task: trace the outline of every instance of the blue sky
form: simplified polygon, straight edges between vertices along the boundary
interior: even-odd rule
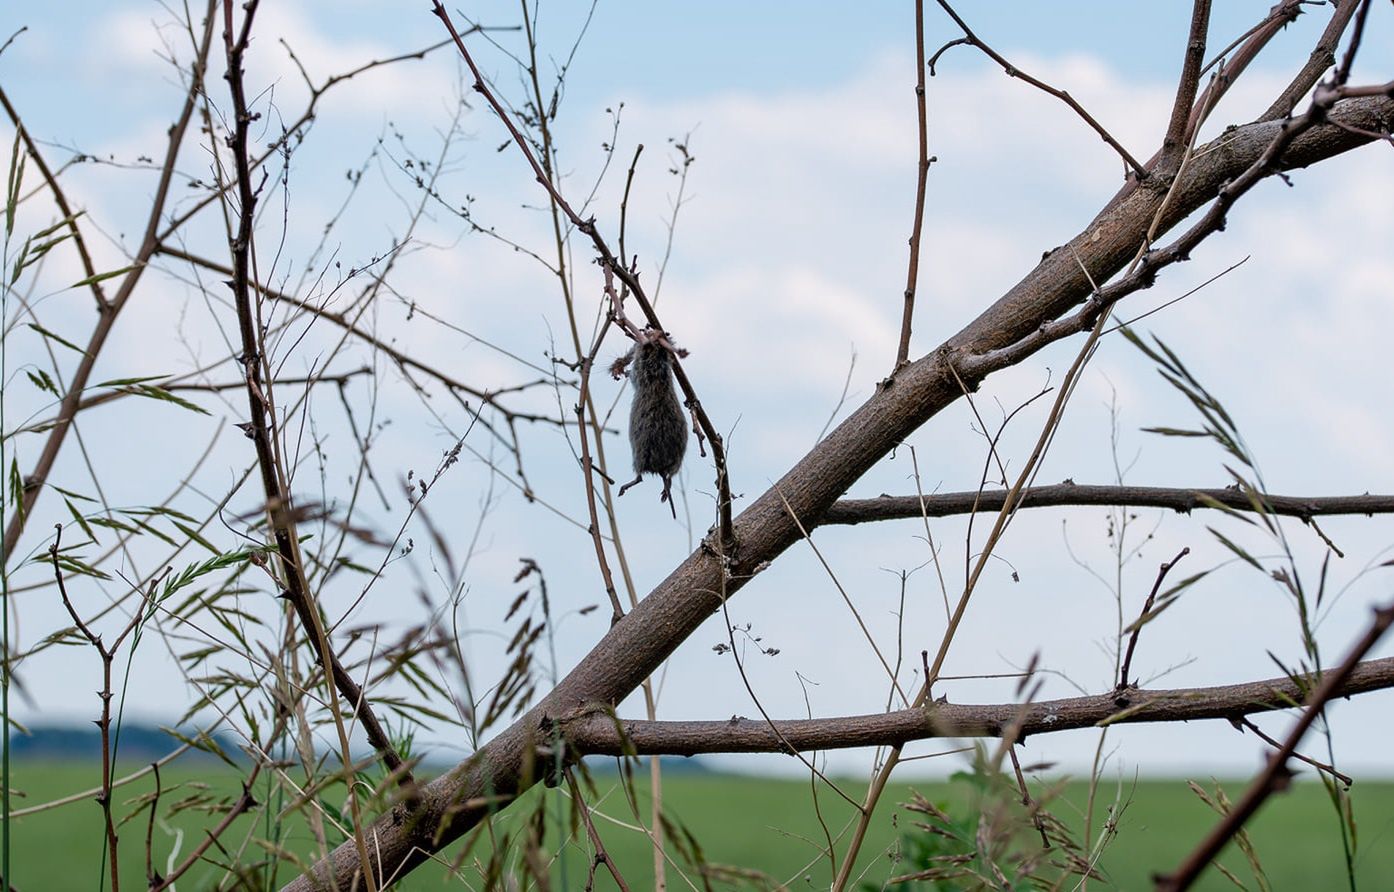
[[[912,16],[908,4],[775,4],[600,3],[573,70],[558,128],[569,193],[583,194],[602,168],[613,108],[624,102],[616,165],[622,169],[639,141],[648,146],[636,182],[631,238],[647,276],[655,276],[674,188],[666,140],[690,134],[695,162],[664,288],[664,320],[685,347],[706,405],[729,436],[736,487],[753,498],[814,442],[830,415],[843,415],[873,391],[893,352],[913,191]],[[1370,373],[1394,320],[1388,301],[1394,219],[1388,149],[1376,146],[1255,190],[1224,233],[1122,310],[1129,317],[1161,304],[1245,257],[1252,259],[1220,283],[1148,321],[1235,410],[1275,493],[1387,491],[1394,476],[1386,375]],[[1084,223],[1120,183],[1118,158],[1062,106],[957,47],[930,83],[932,171],[915,350],[922,354],[969,320]],[[0,29],[30,28],[0,60],[0,79],[57,159],[71,146],[125,163],[158,154],[180,89],[156,54],[162,6],[137,3],[7,6]],[[283,269],[294,280],[343,195],[344,172],[367,162],[370,176],[328,245],[347,267],[365,264],[400,234],[413,193],[398,161],[433,155],[460,77],[457,60],[441,52],[429,60],[371,74],[330,97],[292,169]],[[1041,650],[1043,664],[1091,691],[1107,686],[1116,602],[1089,570],[1112,579],[1102,511],[1024,513],[1002,550],[1015,570],[989,574],[948,670],[960,674],[1010,671]],[[540,364],[565,329],[554,287],[532,262],[464,231],[458,219],[439,212],[424,224],[373,324],[440,365],[501,384],[531,375],[455,331],[409,315],[415,305]],[[966,4],[961,12],[984,39],[1025,69],[1073,93],[1142,158],[1150,154],[1163,127],[1187,26],[1186,4],[1152,8],[1144,23],[1130,4]],[[1148,514],[1136,529],[1152,537],[1120,576],[1132,605],[1162,562],[1189,545],[1195,570],[1223,566],[1144,646],[1148,675],[1170,670],[1159,685],[1220,684],[1275,674],[1264,652],[1298,650],[1291,611],[1270,583],[1231,564],[1197,519]],[[731,607],[782,653],[748,668],[772,714],[802,716],[806,677],[819,715],[874,710],[885,703],[872,653],[854,640],[837,591],[806,549],[795,548]],[[432,516],[465,539],[482,504],[492,505],[470,581],[471,648],[487,676],[519,555],[536,556],[555,576],[556,596],[571,612],[602,597],[584,541],[567,522],[517,497],[475,455],[446,477]],[[1194,421],[1134,350],[1111,338],[1086,376],[1039,480],[1110,481],[1109,401],[1117,399],[1123,457],[1139,456],[1129,481],[1189,487],[1227,483],[1216,450],[1156,440],[1138,428]],[[316,78],[440,39],[426,3],[267,3],[248,75],[289,116],[304,92],[277,39],[284,36]],[[490,115],[466,115],[441,192],[511,238],[545,249],[540,194]],[[180,372],[225,353],[219,321],[169,268],[121,322],[107,377]],[[923,565],[926,555],[916,524],[818,532],[878,637],[895,637],[893,570]],[[708,522],[710,474],[693,451],[683,480],[692,529],[669,523],[647,484],[620,503],[640,594],[681,558]],[[1225,726],[1120,730],[1118,769],[1246,771],[1260,749]],[[726,631],[713,622],[681,649],[665,674],[661,716],[693,719],[754,713],[733,666],[710,651]],[[465,421],[457,410],[424,408],[387,369],[379,450],[388,476],[430,469]],[[119,267],[149,189],[148,174],[86,164],[72,172],[73,189],[107,237],[94,248],[107,268]],[[1359,570],[1390,543],[1382,521],[1334,520],[1324,526],[1352,555],[1338,570],[1353,587],[1321,628],[1328,654],[1339,653],[1388,584]],[[928,489],[971,489],[984,455],[967,406],[957,405],[911,439]],[[118,502],[147,504],[213,427],[178,436],[146,436],[105,458]],[[1212,130],[1260,111],[1303,57],[1326,16],[1320,8],[1283,34],[1216,113]],[[1066,343],[991,381],[978,399],[990,420],[1058,378],[1077,346]],[[536,479],[564,515],[584,514],[570,450],[561,437],[539,430],[528,441]],[[432,565],[423,553],[377,588],[354,619],[402,628],[421,617],[405,590]],[[188,700],[188,685],[153,648],[138,661],[141,713],[166,721]],[[74,281],[71,258],[56,258],[46,304],[66,333],[86,330],[85,304],[57,283]],[[563,620],[557,666],[567,669],[605,629],[604,610]],[[86,719],[92,705],[72,700],[66,673],[34,671],[41,712]],[[545,6],[539,27],[547,56],[567,53],[584,6]],[[937,641],[937,591],[922,568],[907,617],[923,647]],[[1077,771],[1091,759],[1097,737],[1082,733],[1032,743],[1037,754]],[[1267,11],[1269,3],[1218,3],[1211,44],[1226,44]],[[852,496],[911,490],[908,448],[878,466]],[[204,471],[211,493],[247,461],[245,443],[224,437]],[[1339,738],[1361,770],[1388,772],[1381,733]],[[1027,412],[1003,442],[1013,467],[1023,461],[1044,416]],[[92,438],[128,442],[135,416],[102,413],[85,422]],[[1347,725],[1388,721],[1387,694],[1338,708]],[[612,171],[595,198],[601,229],[613,233],[621,180]],[[521,95],[505,57],[472,39],[506,97]],[[965,703],[1010,697],[1012,686],[968,681],[952,695]],[[1379,6],[1365,58],[1379,62],[1394,17]],[[949,520],[934,532],[961,565],[963,523]],[[483,4],[468,11],[478,21],[512,21],[513,4]],[[957,33],[932,9],[927,44],[932,50]],[[1320,565],[1320,542],[1294,527],[1305,567]],[[299,375],[325,344],[311,338],[286,366]],[[191,234],[205,252],[219,250],[213,218]],[[207,153],[191,145],[180,170],[206,175]],[[53,604],[34,608],[35,631],[64,621]],[[864,768],[867,753],[834,756],[837,770]],[[66,450],[59,473],[82,480],[74,449]],[[1053,675],[1044,696],[1069,696],[1075,687]],[[262,242],[279,236],[277,197]],[[146,431],[185,419],[151,413]],[[616,438],[611,462],[624,469],[628,449]],[[11,413],[33,398],[10,389]],[[605,403],[623,395],[604,380]],[[740,765],[766,771],[775,758]]]

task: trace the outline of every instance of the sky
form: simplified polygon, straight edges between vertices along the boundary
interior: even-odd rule
[[[872,392],[894,358],[914,191],[913,19],[909,5],[599,2],[586,26],[585,5],[544,5],[536,27],[550,73],[581,34],[556,124],[564,191],[595,213],[602,231],[614,236],[624,171],[640,142],[627,235],[647,282],[656,282],[678,189],[676,140],[692,153],[658,303],[708,411],[727,439],[735,492],[751,501]],[[549,250],[543,197],[497,121],[468,92],[456,57],[443,53],[371,72],[331,91],[259,222],[261,253],[275,281],[341,307],[354,289],[328,286],[396,246],[415,201],[417,160],[435,158],[462,94],[472,103],[444,157],[440,201],[414,231],[370,324],[386,339],[469,380],[498,386],[534,380],[570,343],[557,286],[532,258],[470,228],[447,204],[531,252]],[[1394,178],[1388,146],[1372,146],[1253,190],[1219,235],[1118,311],[1139,317],[1242,261],[1218,282],[1146,319],[1140,329],[1167,341],[1233,413],[1272,493],[1307,495],[1389,491],[1394,476],[1388,378],[1380,367],[1390,332]],[[1136,511],[1119,566],[1106,510],[1023,511],[987,571],[945,669],[956,677],[1012,673],[1038,658],[1047,698],[1111,688],[1118,617],[1134,617],[1162,562],[1189,547],[1179,573],[1214,571],[1141,636],[1137,672],[1153,686],[1215,685],[1269,677],[1301,655],[1295,608],[1277,584],[1231,556],[1207,525],[1271,557],[1274,543],[1224,517]],[[1087,222],[1122,182],[1119,158],[1060,103],[957,46],[945,54],[928,86],[931,166],[913,354],[923,355],[974,317]],[[605,631],[609,610],[579,611],[602,600],[572,444],[544,425],[523,431],[530,479],[547,504],[529,503],[489,462],[508,462],[442,393],[423,399],[380,357],[381,389],[350,385],[344,396],[372,425],[383,504],[364,508],[387,531],[402,523],[401,477],[428,476],[460,434],[469,448],[425,504],[465,567],[461,645],[479,679],[501,672],[520,557],[542,565],[558,617],[545,671],[566,672]],[[93,227],[98,267],[116,269],[139,236],[151,172],[182,89],[164,55],[188,56],[162,4],[7,4],[0,32],[28,28],[0,58],[0,81],[52,157],[95,156],[64,174]],[[904,684],[943,630],[942,597],[920,523],[822,529],[795,548],[730,603],[750,684],[771,716],[859,714],[886,708],[888,680],[846,605],[855,604],[878,648],[902,647]],[[1163,132],[1188,21],[1182,4],[1155,10],[1144,29],[1122,4],[968,4],[960,11],[981,37],[1023,69],[1070,92],[1139,157],[1149,157]],[[1193,487],[1227,485],[1224,454],[1206,442],[1160,438],[1143,428],[1195,426],[1196,416],[1139,352],[1111,335],[1085,373],[1037,480]],[[90,413],[80,432],[112,505],[148,505],[191,476],[177,503],[201,512],[247,468],[249,445],[217,424],[241,420],[242,402],[201,394],[209,419],[153,405]],[[287,45],[318,84],[330,74],[429,45],[443,36],[426,3],[302,2],[264,5],[248,67],[267,141],[304,106],[305,90]],[[183,373],[229,356],[227,306],[191,287],[189,267],[161,261],[121,319],[97,379]],[[1106,739],[1109,776],[1238,774],[1259,766],[1263,746],[1224,723],[1115,728]],[[711,468],[690,449],[675,523],[647,481],[617,507],[633,577],[642,596],[688,553],[711,520]],[[1382,562],[1393,538],[1385,518],[1331,518],[1321,529],[1342,548],[1316,631],[1327,662],[1334,662],[1392,590]],[[973,411],[960,401],[883,460],[849,496],[914,491],[973,489],[986,447]],[[659,673],[660,718],[757,715],[714,616]],[[352,610],[350,626],[382,624],[384,641],[441,610],[448,592],[441,555],[417,517],[406,533],[416,544]],[[313,424],[297,425],[297,496],[341,495],[355,456],[336,392],[312,392]],[[1318,7],[1281,35],[1214,113],[1204,138],[1260,112],[1304,58],[1326,15]],[[162,723],[179,720],[196,687],[171,656],[201,632],[170,628],[169,646],[146,643],[131,664],[129,714]],[[97,706],[82,657],[50,651],[25,666],[21,721],[90,719]],[[1333,706],[1337,761],[1356,776],[1388,776],[1389,693]],[[988,427],[1062,376],[1079,346],[1070,340],[988,380],[975,402]],[[74,257],[56,251],[34,291],[46,325],[76,340],[92,321]],[[10,304],[6,417],[43,416],[44,402],[16,370],[43,364],[47,356]],[[520,35],[503,31],[469,39],[498,90],[515,106],[525,98],[512,61]],[[958,518],[933,525],[950,594],[988,524]],[[1100,745],[1096,731],[1030,740],[1030,760],[1085,773]],[[49,588],[17,593],[21,640],[32,642],[67,622]],[[287,377],[313,370],[336,338],[321,324],[279,344]],[[1054,394],[1015,417],[998,447],[1010,471],[1023,464]],[[1356,79],[1384,81],[1394,14],[1377,3]],[[1224,46],[1268,11],[1268,2],[1218,4],[1210,44]],[[955,703],[1011,700],[1015,679],[965,678],[947,689]],[[1315,580],[1326,550],[1311,529],[1286,525],[1299,571]],[[585,321],[597,311],[599,279],[582,244],[571,255]],[[20,549],[38,555],[67,510],[48,496]],[[209,177],[209,150],[194,141],[181,157],[175,204],[187,207],[187,180]],[[212,213],[189,229],[188,246],[218,257],[221,219]],[[715,760],[740,771],[795,773],[798,763],[771,755]],[[84,489],[82,450],[68,444],[54,476],[60,486]],[[74,596],[90,610],[121,594],[121,584],[77,581]],[[216,542],[234,548],[237,516],[258,506],[251,486],[239,492]],[[461,11],[473,22],[513,24],[515,7],[485,2]],[[959,35],[934,9],[925,23],[931,50]],[[870,752],[828,754],[830,771],[865,772]],[[602,377],[596,395],[623,420],[627,393]],[[965,764],[955,756],[912,763],[908,773],[944,774]],[[129,575],[153,572],[155,547],[119,558]],[[615,477],[627,477],[628,447],[620,435],[606,441]],[[426,734],[443,756],[469,751],[456,732]],[[562,397],[542,388],[518,404],[554,413]],[[331,614],[354,602],[356,582],[325,592]],[[33,232],[53,219],[37,200],[19,218]],[[25,467],[39,448],[31,434],[10,440]],[[276,609],[264,590],[239,602],[251,614]],[[376,362],[368,349],[353,344],[337,367]],[[18,570],[11,585],[43,582],[43,566]],[[388,555],[363,545],[354,559],[375,565]],[[1289,722],[1279,715],[1258,722],[1276,736]]]

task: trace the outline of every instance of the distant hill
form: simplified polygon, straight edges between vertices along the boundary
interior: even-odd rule
[[[664,775],[693,775],[712,774],[715,770],[699,756],[662,756],[659,761]],[[586,756],[584,761],[588,770],[597,774],[610,774],[617,773],[617,760],[610,756]],[[647,767],[648,757],[643,757],[642,764]]]
[[[39,726],[30,726],[28,735],[13,731],[10,740],[12,758],[85,761],[99,759],[101,755],[101,740],[99,730],[92,726]],[[126,724],[121,730],[117,744],[119,758],[125,763],[154,761],[167,755],[184,742],[165,729],[151,725]],[[660,762],[666,775],[697,775],[714,773],[710,765],[699,757],[663,756]],[[446,770],[455,764],[455,754],[433,754],[428,747],[423,747],[424,755],[423,766],[428,772]],[[230,758],[241,761],[244,757],[236,736],[216,732],[212,737],[220,749]],[[602,775],[617,773],[617,761],[612,757],[593,756],[584,758],[587,770]],[[195,750],[180,757],[181,762],[217,759],[211,753]],[[185,738],[193,738],[197,732],[192,729],[178,729]]]
[[[84,760],[97,759],[101,757],[101,735],[96,727],[70,726],[30,726],[27,734],[11,731],[10,742],[12,759]],[[149,762],[162,758],[184,742],[165,729],[147,725],[127,724],[121,728],[118,738],[114,729],[113,734],[119,758],[123,761]],[[235,737],[215,733],[212,737],[225,754],[234,759],[243,758]],[[217,758],[213,754],[195,750],[181,757],[181,761]],[[191,729],[181,729],[179,733],[190,740],[198,733]]]

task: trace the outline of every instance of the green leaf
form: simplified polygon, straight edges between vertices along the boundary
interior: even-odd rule
[[[1238,510],[1217,500],[1203,492],[1196,491],[1195,494],[1198,500],[1206,507],[1223,512],[1235,519],[1250,525],[1256,525],[1254,520]]]
[[[64,501],[73,518],[87,536],[90,541],[95,544],[97,540],[92,529],[86,520],[69,499],[65,498]]]
[[[93,503],[97,503],[97,499],[71,491],[49,483],[52,489],[66,497],[71,499]]]
[[[13,143],[7,183],[6,218],[6,233],[8,238],[13,232],[15,215],[22,183],[25,163],[28,156],[20,151],[22,132],[17,126]]]
[[[29,379],[38,389],[52,394],[56,397],[62,397],[51,378],[43,369],[31,370],[26,370],[26,374]]]
[[[1210,432],[1166,427],[1147,427],[1140,429],[1144,432],[1153,433],[1165,436],[1200,438],[1212,436]]]
[[[200,545],[215,555],[219,555],[220,551],[206,539],[194,528],[178,521],[171,521],[173,525],[177,528],[192,541]]]
[[[24,489],[23,480],[20,474],[17,462],[17,457],[12,457],[11,465],[9,471],[9,494],[11,502],[15,506],[17,515],[21,524],[23,523],[25,514],[24,501]]]
[[[103,517],[92,517],[89,522],[94,525],[115,530],[133,535],[138,535],[139,531],[136,527],[111,518]]]
[[[122,386],[115,388],[120,392],[174,404],[193,412],[204,415],[212,415],[206,409],[159,386],[141,383],[129,386]]]
[[[163,591],[159,598],[162,602],[179,590],[189,585],[197,579],[209,574],[241,563],[255,554],[265,554],[274,552],[274,546],[265,545],[240,549],[233,552],[215,554],[213,558],[198,564],[191,564],[178,574],[166,580]]]
[[[26,323],[29,328],[46,338],[54,341],[76,352],[81,355],[85,355],[85,351],[70,341],[35,323]]]
[[[93,284],[122,275],[138,268],[138,265],[131,265],[122,268],[103,273],[93,275],[78,281],[70,287],[77,288]]]
[[[1212,527],[1207,526],[1207,530],[1213,534],[1220,542],[1237,556],[1257,569],[1261,572],[1267,572],[1259,562],[1253,556]]]
[[[60,553],[56,559],[60,569],[72,574],[89,576],[104,580],[112,579],[109,575],[98,569],[69,554]],[[43,553],[34,556],[30,561],[34,563],[52,563],[54,558],[47,553]]]

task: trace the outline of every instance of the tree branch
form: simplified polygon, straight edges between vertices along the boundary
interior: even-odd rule
[[[725,753],[788,753],[903,744],[913,741],[947,737],[1000,737],[1005,729],[1020,727],[1019,741],[1035,735],[1104,725],[1242,718],[1257,713],[1288,709],[1301,703],[1318,678],[1304,675],[1299,681],[1284,677],[1224,686],[1161,690],[1138,689],[1025,704],[1012,703],[977,705],[937,702],[918,708],[866,715],[767,722],[742,718],[716,721],[617,721],[608,715],[591,713],[561,723],[569,746],[579,753],[601,755],[691,755]],[[1340,697],[1394,688],[1394,661],[1393,657],[1360,662],[1331,695]]]
[[[1237,488],[1201,489],[1104,485],[1081,485],[1067,483],[1034,487],[1022,491],[1019,508],[1104,506],[1153,507],[1185,513],[1198,509],[1214,509],[1220,506],[1246,512],[1255,510],[1250,498]],[[991,490],[902,496],[882,496],[872,499],[849,499],[837,501],[821,518],[820,525],[847,525],[887,520],[951,516],[972,513],[995,513],[1000,511],[1008,496],[1007,490]],[[1305,521],[1315,516],[1394,513],[1394,495],[1369,494],[1331,497],[1306,497],[1263,494],[1262,498],[1271,514],[1297,517]]]

